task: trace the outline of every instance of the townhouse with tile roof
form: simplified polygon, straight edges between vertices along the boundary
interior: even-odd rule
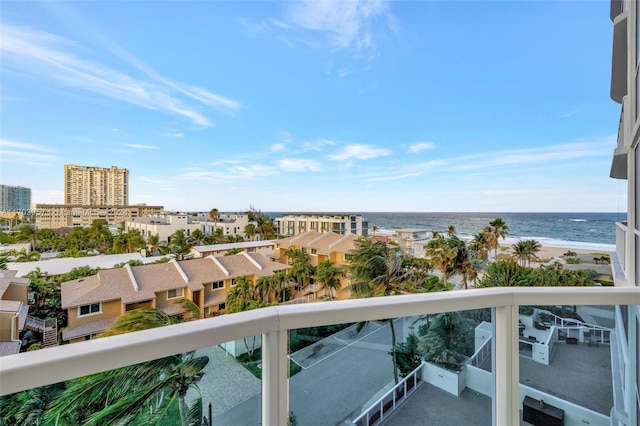
[[[309,255],[310,263],[314,266],[329,259],[333,265],[339,266],[347,264],[349,259],[349,253],[356,248],[356,242],[363,237],[352,234],[341,235],[333,232],[323,233],[316,231],[308,231],[301,234],[275,241],[275,254],[281,263],[290,263],[286,253],[287,249],[297,249]],[[296,297],[317,300],[329,297],[328,290],[323,288],[319,284],[312,281],[311,285],[298,290]],[[350,283],[350,279],[343,274],[340,278],[340,289],[332,297],[336,299],[347,299],[351,296],[350,292],[344,290]]]
[[[68,311],[68,325],[63,331],[62,337],[64,341],[75,342],[90,339],[111,327],[119,317],[131,310],[139,308],[152,308],[160,310],[170,315],[182,315],[184,311],[180,304],[173,303],[183,298],[194,302],[207,317],[226,312],[226,294],[235,284],[236,279],[244,276],[254,283],[261,277],[274,275],[277,271],[288,270],[289,266],[270,260],[262,254],[243,252],[235,255],[220,257],[209,256],[202,258],[136,266],[125,265],[123,268],[102,270],[95,275],[66,282],[61,284],[62,308]]]
[[[19,352],[21,346],[20,333],[25,327],[28,310],[28,297],[29,279],[16,277],[16,271],[8,270],[2,270],[0,273],[0,356],[15,354]]]

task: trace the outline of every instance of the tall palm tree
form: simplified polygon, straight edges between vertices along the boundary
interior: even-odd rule
[[[491,244],[494,250],[494,259],[497,259],[497,252],[500,238],[505,239],[508,232],[509,228],[506,224],[502,218],[496,218],[488,224],[490,225],[485,228],[484,232],[488,234],[487,237]]]
[[[215,223],[218,221],[219,217],[219,212],[217,208],[214,208],[210,210],[209,215],[210,220]]]
[[[352,252],[350,262],[346,265],[346,269],[351,277],[351,284],[345,288],[355,297],[365,297],[388,296],[401,293],[405,286],[410,280],[409,274],[403,263],[400,251],[396,248],[392,247],[381,241],[373,241],[366,239],[362,239],[357,242],[357,248]],[[390,319],[391,341],[394,378],[396,385],[399,379],[398,374],[396,348],[396,337],[393,319]]]
[[[279,301],[281,295],[282,301],[283,304],[286,300],[287,291],[289,287],[289,277],[286,271],[282,270],[276,272],[272,277],[272,287],[276,293],[276,297]]]
[[[340,270],[328,260],[322,262],[316,267],[316,271],[315,276],[316,281],[320,283],[323,289],[326,289],[330,299],[333,300],[334,294],[339,290],[341,285],[339,277],[340,277]]]
[[[446,239],[441,237],[430,241],[427,245],[426,257],[433,266],[441,272],[443,281],[443,285],[447,286],[448,272],[453,265],[453,263],[458,253],[456,249],[448,245]]]
[[[468,243],[468,247],[471,252],[472,257],[479,260],[486,261],[488,257],[488,250],[490,246],[487,240],[486,234],[483,232],[479,232],[478,234],[474,235],[473,239]]]

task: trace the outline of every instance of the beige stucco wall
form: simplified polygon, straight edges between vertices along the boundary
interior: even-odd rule
[[[78,307],[68,308],[68,327],[72,328],[89,323],[109,318],[118,317],[122,314],[123,308],[121,300],[113,300],[115,301],[103,302],[101,308],[101,313],[88,315],[78,318]]]
[[[17,314],[10,312],[0,312],[0,341],[11,341],[12,336],[11,335],[11,330],[12,318]],[[13,336],[16,338],[18,336]]]
[[[11,283],[7,289],[4,293],[1,298],[4,300],[20,301],[25,305],[29,302],[27,301],[28,289],[28,285],[24,284],[15,283]]]

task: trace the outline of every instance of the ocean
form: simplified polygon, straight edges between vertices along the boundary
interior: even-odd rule
[[[429,235],[434,231],[445,233],[450,224],[454,226],[459,237],[468,238],[480,232],[493,220],[498,217],[502,218],[509,228],[505,243],[512,243],[522,239],[536,239],[541,245],[568,248],[614,251],[615,247],[615,222],[626,221],[626,213],[391,213],[369,212],[347,212],[343,213],[315,213],[319,214],[358,214],[368,221],[370,235],[374,226],[378,228],[376,234],[389,234],[398,229],[422,229]],[[271,218],[289,214],[312,214],[314,213],[270,213]]]

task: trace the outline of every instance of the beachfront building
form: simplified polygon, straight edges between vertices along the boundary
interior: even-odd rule
[[[316,231],[307,231],[307,232],[275,241],[275,257],[282,263],[288,264],[292,263],[287,254],[287,250],[299,250],[308,255],[310,264],[316,266],[322,262],[328,261],[337,266],[346,265],[349,260],[349,253],[357,248],[356,243],[360,237],[353,234],[341,235],[333,232],[323,233]],[[347,299],[351,296],[350,292],[344,290],[350,283],[349,278],[343,273],[340,277],[340,290],[331,294],[319,284],[312,281],[309,285],[297,290],[295,297],[310,301],[332,298],[337,299]]]
[[[202,232],[206,235],[210,235],[216,232],[217,229],[221,229],[222,236],[228,236],[235,237],[240,236],[250,238],[255,238],[256,234],[251,236],[246,235],[246,227],[251,224],[257,227],[257,222],[249,220],[249,215],[245,214],[232,214],[220,213],[215,222],[210,220],[209,216],[200,215],[198,218],[203,221]]]
[[[108,168],[92,166],[85,166],[68,164],[64,166],[64,203],[91,206],[124,206],[128,205],[128,200],[129,186],[128,181],[129,173],[127,169],[121,168],[114,166]]]
[[[126,206],[122,205],[94,205],[68,204],[36,204],[35,209],[35,224],[37,229],[41,229],[48,228],[52,229],[68,227],[87,227],[91,225],[94,220],[104,220],[107,225],[118,225],[133,218],[160,214],[164,210],[163,206],[149,206],[145,204],[139,204]]]
[[[331,232],[343,235],[350,234],[364,236],[368,235],[368,221],[360,215],[350,215],[328,214],[324,215],[308,214],[292,214],[276,218],[275,222],[279,235],[288,236],[292,236],[309,231],[314,231],[322,233],[326,233]]]
[[[226,312],[226,294],[235,284],[235,278],[246,277],[255,284],[259,277],[272,276],[275,272],[288,269],[287,265],[274,262],[259,253],[249,253],[243,252],[232,256],[218,257],[209,256],[204,258],[136,266],[126,265],[122,268],[102,270],[95,275],[66,282],[61,284],[61,294],[62,308],[66,310],[68,315],[68,326],[64,329],[62,337],[64,341],[74,342],[88,340],[112,326],[120,316],[131,310],[139,308],[152,308],[160,310],[170,315],[183,315],[185,311],[176,301],[186,299],[194,302],[206,317]]]
[[[427,231],[423,229],[411,228],[403,229],[394,230],[393,234],[389,236],[389,241],[393,244],[397,244],[403,253],[418,257],[420,250],[416,243],[427,240]],[[418,253],[415,252],[417,248]]]
[[[208,256],[226,256],[229,252],[244,251],[249,253],[258,252],[270,258],[274,257],[275,242],[271,240],[264,240],[262,241],[250,241],[234,243],[217,244],[211,245],[194,246],[190,248],[190,253],[196,258],[200,258]]]
[[[20,333],[25,327],[28,310],[28,295],[29,279],[16,277],[16,271],[6,270],[0,271],[0,356],[4,356],[18,353],[21,346]]]

